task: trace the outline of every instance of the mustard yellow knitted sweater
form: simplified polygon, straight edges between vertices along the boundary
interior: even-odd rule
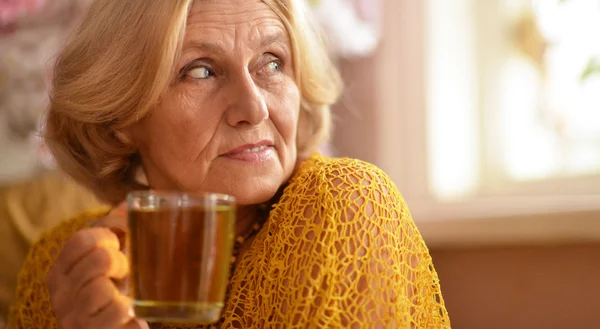
[[[449,318],[442,299],[439,282],[427,248],[414,224],[399,192],[387,176],[375,166],[358,160],[325,158],[319,155],[314,155],[303,163],[286,188],[278,203],[274,205],[267,221],[239,263],[230,281],[231,293],[224,310],[225,321],[221,328],[450,328]],[[11,308],[9,329],[34,329],[57,328],[46,286],[46,275],[63,244],[79,229],[86,226],[91,219],[105,215],[104,211],[90,212],[60,225],[44,235],[32,248],[18,279],[17,297]],[[150,328],[202,328],[202,326],[178,326],[155,323]]]

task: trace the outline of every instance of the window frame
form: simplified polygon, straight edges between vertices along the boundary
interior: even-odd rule
[[[384,4],[384,34],[380,48],[375,60],[375,105],[377,112],[374,133],[377,141],[375,162],[390,176],[400,189],[420,230],[430,245],[485,243],[511,243],[600,241],[600,188],[600,176],[556,179],[507,185],[503,188],[476,187],[475,193],[457,199],[441,200],[430,191],[431,180],[428,173],[430,155],[427,150],[431,142],[427,134],[428,122],[432,104],[427,97],[427,89],[431,80],[428,15],[429,6],[443,5],[444,0],[413,1],[409,0],[386,0]],[[473,14],[473,0],[457,0],[452,2],[455,11],[460,11],[464,14]],[[474,173],[478,178],[485,171]],[[395,153],[389,150],[402,150]]]

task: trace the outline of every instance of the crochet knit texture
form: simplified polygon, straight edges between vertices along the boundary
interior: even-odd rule
[[[418,231],[400,194],[389,178],[375,166],[358,160],[326,158],[317,154],[305,161],[290,181],[279,201],[273,207],[267,221],[239,262],[230,281],[230,296],[224,308],[222,328],[451,328],[443,301],[438,278],[427,248]],[[105,211],[90,212],[63,223],[44,235],[32,248],[19,277],[17,295],[9,317],[9,328],[28,329],[57,328],[46,285],[46,275],[63,244],[78,230],[86,226],[90,220],[105,215]],[[206,327],[151,323],[151,329],[200,328]]]

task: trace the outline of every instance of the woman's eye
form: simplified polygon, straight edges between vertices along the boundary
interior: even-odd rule
[[[272,73],[276,73],[280,71],[280,65],[278,61],[272,61],[267,64],[268,71]]]
[[[214,75],[213,74],[211,70],[206,67],[196,67],[196,68],[189,70],[187,74],[190,77],[196,79],[205,79],[209,78]]]

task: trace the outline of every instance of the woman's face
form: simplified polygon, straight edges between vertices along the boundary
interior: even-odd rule
[[[290,40],[283,24],[274,12],[260,0],[195,1],[188,18],[182,53],[176,64],[176,79],[156,109],[130,129],[130,134],[139,150],[145,172],[152,188],[193,192],[218,192],[235,196],[241,206],[268,201],[282,184],[290,177],[296,163],[296,130],[300,105],[300,96],[293,74]]]

